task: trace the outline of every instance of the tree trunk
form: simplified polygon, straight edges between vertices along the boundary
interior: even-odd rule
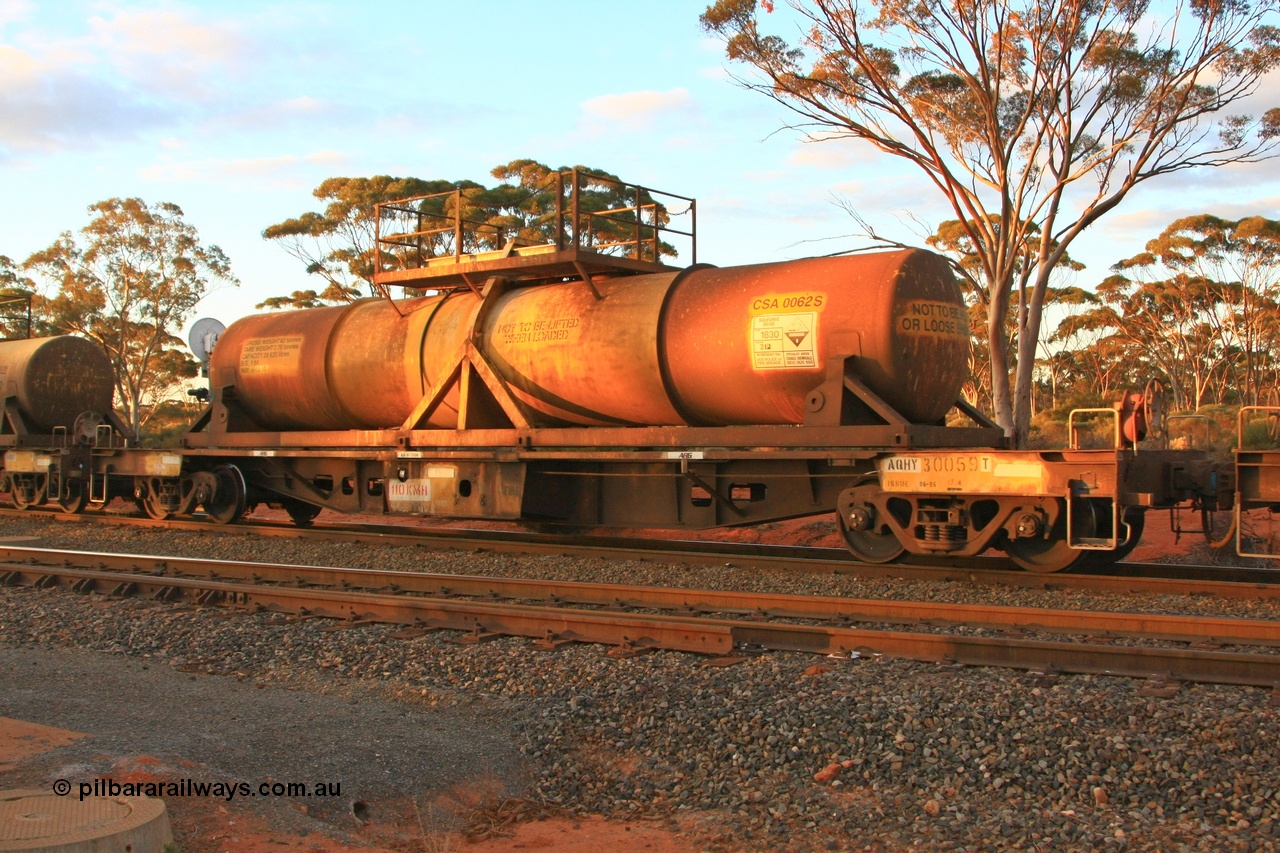
[[[994,419],[1005,431],[1006,435],[1010,435],[1014,426],[1012,395],[1009,382],[1008,345],[1004,321],[1008,305],[1008,292],[1005,288],[992,287],[988,318],[988,338],[990,362],[991,392]]]
[[[1018,449],[1025,449],[1028,441],[1032,406],[1031,402],[1034,378],[1035,337],[1030,327],[1020,330],[1018,341],[1018,360],[1014,388],[1014,425],[1012,435],[1014,447]],[[1039,326],[1038,317],[1029,318],[1029,325]]]
[[[1029,292],[1023,288],[1019,311],[1018,336],[1018,359],[1014,389],[1014,426],[1012,435],[1015,449],[1025,449],[1028,443],[1034,385],[1034,369],[1044,302],[1047,292],[1051,268],[1044,265],[1043,260],[1036,270],[1035,283]]]

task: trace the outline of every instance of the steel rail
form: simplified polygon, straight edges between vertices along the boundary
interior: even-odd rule
[[[528,636],[554,646],[568,641],[617,645],[639,650],[662,649],[721,655],[744,650],[798,651],[845,657],[879,655],[952,665],[999,666],[1048,673],[1089,673],[1172,680],[1269,686],[1280,686],[1280,655],[1038,641],[1014,638],[997,639],[946,634],[867,630],[833,625],[804,625],[591,611],[567,608],[404,596],[391,594],[277,586],[59,567],[37,566],[8,569],[2,581],[8,585],[67,588],[84,594],[106,589],[109,595],[125,596],[148,592],[153,599],[245,608],[349,620],[354,624],[385,622],[464,631],[477,640],[496,635]]]
[[[310,566],[72,551],[0,546],[0,579],[7,569],[31,570],[54,566],[146,573],[152,576],[202,578],[328,587],[346,590],[385,590],[423,595],[467,596],[491,600],[545,601],[553,604],[743,615],[755,618],[820,620],[840,624],[867,622],[1047,632],[1080,635],[1124,636],[1203,644],[1280,646],[1280,622],[1263,619],[1012,607],[1008,606],[846,598],[842,597],[658,587],[368,569]]]
[[[974,557],[952,560],[946,565],[921,561],[886,564],[862,564],[842,549],[682,540],[569,536],[468,529],[409,529],[387,525],[318,525],[301,528],[285,522],[223,526],[199,519],[158,520],[118,514],[68,514],[45,510],[15,510],[0,508],[0,514],[65,522],[83,522],[202,532],[215,529],[222,533],[478,551],[498,553],[648,561],[659,560],[688,565],[836,574],[873,578],[944,581],[1052,590],[1073,589],[1127,593],[1138,592],[1177,595],[1210,595],[1253,599],[1280,598],[1280,570],[1231,567],[1120,563],[1117,569],[1124,574],[1035,573],[991,567],[1000,558]],[[1206,580],[1201,575],[1218,575]]]

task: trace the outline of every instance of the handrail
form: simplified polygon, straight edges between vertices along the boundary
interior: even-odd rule
[[[1253,406],[1245,406],[1240,409],[1237,416],[1237,448],[1244,451],[1244,432],[1246,421],[1246,412],[1265,412],[1267,420],[1275,419],[1276,425],[1267,429],[1276,438],[1280,438],[1280,406],[1272,406],[1257,405]],[[1249,421],[1255,420],[1250,417]]]
[[[1280,468],[1280,452],[1255,448],[1244,448],[1245,423],[1252,422],[1257,418],[1247,417],[1247,413],[1265,413],[1265,420],[1274,421],[1274,427],[1269,426],[1268,434],[1280,440],[1280,406],[1243,406],[1237,414],[1236,487],[1234,506],[1235,545],[1237,554],[1244,557],[1280,560],[1280,553],[1254,550],[1249,550],[1246,544],[1244,517],[1246,509],[1245,483],[1246,473],[1251,471],[1255,489],[1260,488],[1265,471]],[[1250,501],[1250,508],[1267,506],[1269,502],[1265,500]],[[1269,481],[1274,483],[1274,473]],[[1256,493],[1255,497],[1265,497]]]
[[[1077,414],[1110,414],[1113,418],[1113,450],[1122,448],[1121,433],[1121,412],[1114,408],[1077,408],[1069,412],[1068,427],[1069,449],[1074,450],[1080,449],[1079,444],[1078,427],[1075,426],[1075,418]]]
[[[1184,413],[1180,414],[1169,415],[1165,417],[1165,433],[1166,437],[1170,437],[1171,429],[1171,424],[1176,421],[1187,420],[1196,420],[1205,422],[1205,426],[1204,443],[1208,445],[1211,441],[1211,432],[1210,427],[1216,428],[1218,425],[1215,420],[1205,415],[1194,413]],[[1190,439],[1190,446],[1194,447],[1194,437],[1189,431],[1188,436]]]
[[[383,270],[421,268],[449,254],[432,254],[431,240],[441,235],[453,233],[452,256],[456,262],[479,252],[500,250],[509,245],[528,247],[543,245],[600,255],[613,254],[613,250],[624,249],[623,257],[660,264],[664,248],[664,234],[688,238],[691,254],[690,263],[696,263],[696,199],[660,191],[577,169],[552,174],[547,189],[555,193],[555,209],[533,220],[539,226],[551,225],[552,237],[545,243],[516,240],[508,241],[502,227],[462,216],[465,189],[456,189],[375,204],[375,279]],[[634,203],[602,210],[583,210],[584,192],[601,185],[615,186],[634,198]],[[688,202],[688,207],[674,216],[690,215],[689,230],[670,226],[669,200]],[[394,221],[412,218],[415,229],[383,233],[384,219]],[[426,202],[438,199],[452,199],[440,205],[441,211],[423,209]],[[494,240],[491,250],[481,245],[486,238]],[[481,243],[468,248],[467,237]],[[440,221],[440,227],[425,227]]]

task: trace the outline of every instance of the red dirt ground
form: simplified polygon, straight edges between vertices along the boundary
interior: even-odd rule
[[[416,802],[377,803],[378,812],[397,815],[393,821],[369,821],[361,825],[353,817],[345,828],[346,839],[320,832],[298,835],[276,830],[268,821],[234,802],[224,803],[215,798],[166,798],[166,804],[175,839],[184,853],[400,853],[502,853],[514,850],[590,853],[605,850],[657,853],[692,853],[696,848],[683,835],[648,821],[622,822],[597,818],[548,818],[514,822],[494,829],[485,840],[470,841],[457,832],[433,824]],[[0,772],[14,769],[18,760],[43,753],[87,735],[81,733],[0,717]],[[180,771],[146,755],[117,761],[108,775],[118,782],[164,782],[190,775],[192,767]],[[479,805],[490,793],[483,784],[452,791],[435,804],[451,812]]]

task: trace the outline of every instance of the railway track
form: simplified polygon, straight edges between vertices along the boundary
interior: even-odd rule
[[[843,549],[684,540],[571,535],[451,528],[416,528],[379,524],[317,524],[302,528],[287,522],[243,522],[227,527],[199,519],[159,520],[117,513],[67,514],[55,511],[0,508],[0,516],[70,523],[92,523],[201,532],[218,531],[219,535],[263,536],[532,555],[550,555],[617,560],[661,561],[696,566],[729,566],[754,569],[850,575],[858,577],[945,581],[1055,590],[1080,590],[1181,595],[1210,595],[1238,598],[1280,598],[1280,570],[1263,568],[1170,564],[1119,563],[1107,573],[1065,573],[1035,574],[1015,567],[1000,557],[954,558],[941,562],[907,561],[891,564],[867,564],[859,561]]]
[[[1269,620],[1072,611],[661,588],[286,565],[0,547],[0,584],[159,600],[332,618],[350,625],[389,623],[408,626],[407,637],[429,629],[461,631],[463,641],[524,635],[549,648],[572,642],[605,643],[628,653],[668,649],[732,658],[763,651],[800,651],[851,659],[886,656],[953,665],[1001,666],[1044,673],[1091,673],[1124,675],[1168,682],[1188,681],[1280,686],[1280,626]]]

